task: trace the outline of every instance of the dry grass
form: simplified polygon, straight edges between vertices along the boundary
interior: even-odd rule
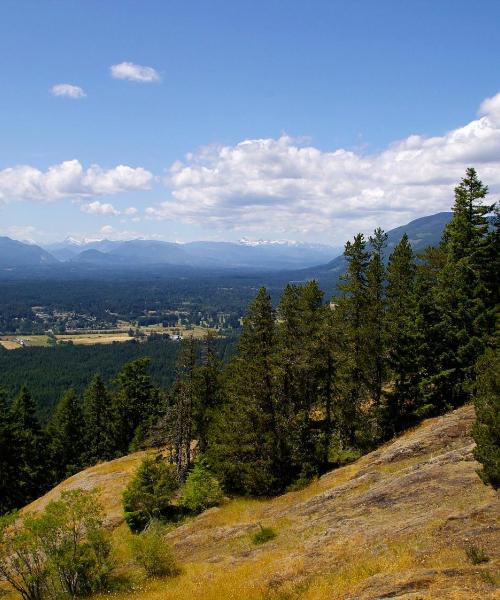
[[[79,334],[57,335],[56,338],[58,342],[71,342],[76,345],[110,344],[114,342],[123,342],[130,341],[132,338],[126,333],[112,333],[108,334],[104,333],[97,333],[93,334]]]
[[[123,523],[113,533],[121,571],[132,579],[134,590],[115,595],[117,599],[160,600],[366,600],[384,597],[430,598],[472,600],[498,597],[495,583],[499,564],[498,499],[494,492],[482,484],[475,472],[477,466],[472,457],[469,431],[473,418],[472,407],[466,407],[445,417],[432,420],[352,464],[327,474],[303,489],[269,500],[235,498],[172,530],[167,537],[182,570],[177,577],[146,581],[142,572],[131,564],[129,545],[130,533]],[[143,455],[138,453],[87,470],[65,482],[64,486],[99,486],[103,491],[103,502],[111,523],[119,523],[121,491]],[[491,561],[480,565],[471,565],[464,550],[469,542],[484,547]],[[260,525],[274,528],[278,537],[256,547],[251,540]]]

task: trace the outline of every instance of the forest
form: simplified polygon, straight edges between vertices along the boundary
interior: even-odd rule
[[[216,336],[210,332],[201,343],[192,338],[185,339],[176,358],[166,352],[166,360],[176,362],[171,386],[154,378],[149,358],[123,357],[127,362],[116,375],[110,370],[96,374],[83,391],[71,380],[47,424],[42,426],[37,414],[35,380],[13,397],[8,390],[1,395],[0,450],[0,512],[18,508],[81,468],[146,447],[169,448],[168,460],[180,484],[196,471],[210,474],[227,494],[268,497],[300,486],[329,469],[353,460],[428,416],[442,414],[475,398],[478,421],[475,428],[478,459],[483,463],[483,479],[497,488],[499,482],[498,413],[498,340],[500,249],[500,214],[497,206],[485,202],[488,190],[471,168],[456,188],[453,215],[439,244],[415,256],[406,234],[385,261],[386,234],[379,228],[367,239],[360,233],[345,245],[346,270],[336,295],[326,301],[316,281],[287,285],[275,306],[266,288],[261,288],[247,310],[236,352],[229,362],[222,362]],[[158,362],[163,342],[157,341],[143,347],[155,350]],[[494,211],[495,217],[491,225],[486,216]]]

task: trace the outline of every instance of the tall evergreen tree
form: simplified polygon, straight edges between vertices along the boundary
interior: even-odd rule
[[[379,415],[382,403],[382,393],[387,371],[386,358],[386,324],[385,320],[386,304],[385,290],[386,278],[386,270],[384,262],[384,252],[387,241],[387,235],[382,229],[377,228],[369,239],[371,251],[369,263],[367,269],[367,313],[366,317],[367,363],[367,375],[368,389],[372,406],[372,412]]]
[[[219,415],[209,450],[209,460],[215,471],[228,490],[239,493],[255,495],[269,495],[281,490],[289,479],[288,474],[283,472],[283,451],[277,416],[275,375],[276,339],[275,315],[270,298],[265,288],[261,288],[251,305],[243,322],[243,328],[238,347],[238,354],[231,365],[228,375],[228,402]]]
[[[77,472],[83,465],[84,443],[84,423],[81,402],[74,389],[70,388],[63,396],[57,406],[48,427],[48,431],[50,438],[51,457],[53,468],[55,483]]]
[[[130,446],[135,447],[139,446],[151,416],[157,408],[158,402],[158,392],[153,385],[149,374],[147,370],[150,363],[150,358],[142,358],[125,365],[116,378],[114,382],[118,389],[114,397],[114,408],[116,412],[117,430],[117,446],[119,451],[123,453],[127,452]]]
[[[334,315],[338,334],[337,349],[339,383],[341,387],[338,408],[342,441],[345,446],[356,445],[356,431],[361,425],[361,407],[366,400],[369,383],[368,378],[368,366],[367,311],[369,299],[368,290],[367,271],[370,257],[363,234],[357,234],[352,242],[348,241],[345,246],[344,255],[347,262],[347,268],[339,287],[342,295],[332,300],[335,305]]]
[[[199,391],[199,383],[197,367],[198,353],[198,341],[192,336],[183,341],[177,364],[176,381],[173,388],[171,414],[171,441],[174,451],[174,459],[179,479],[184,480],[191,465],[192,459],[192,446],[194,430],[195,407],[197,403]]]
[[[198,388],[198,393],[195,399],[196,404],[194,410],[195,416],[196,436],[198,440],[199,452],[203,454],[207,451],[209,440],[209,434],[214,417],[218,407],[222,405],[223,397],[222,377],[221,362],[218,357],[217,340],[217,333],[208,331],[203,341],[202,352],[202,363],[198,370],[199,377]]]
[[[443,237],[442,248],[446,260],[438,279],[436,302],[441,315],[441,332],[446,345],[445,350],[436,356],[436,370],[427,382],[428,393],[434,404],[443,404],[448,401],[452,406],[458,406],[470,398],[472,382],[474,378],[473,365],[484,350],[487,337],[492,333],[493,324],[485,305],[486,291],[482,269],[482,258],[488,239],[488,222],[486,216],[494,207],[482,203],[488,191],[478,178],[474,169],[469,168],[461,182],[455,189],[455,200],[452,219],[445,229]]]
[[[328,434],[325,431],[326,389],[324,383],[325,372],[324,331],[324,321],[325,309],[322,303],[323,293],[319,288],[316,281],[311,281],[301,286],[289,284],[285,289],[278,308],[276,373],[277,377],[277,416],[281,431],[281,436],[286,439],[282,447],[296,474],[304,480],[317,472],[324,458],[318,454],[321,445],[318,440]]]
[[[419,385],[418,343],[416,321],[416,300],[415,291],[416,265],[413,252],[406,232],[390,256],[387,271],[387,317],[386,322],[389,374],[392,388],[387,394],[383,427],[385,437],[393,435],[412,423],[419,405]]]
[[[116,448],[116,433],[117,425],[115,421],[115,413],[113,410],[111,398],[108,392],[101,376],[97,373],[85,391],[83,399],[83,409],[85,428],[84,434],[85,444],[85,448],[84,457],[85,463],[91,465],[103,460],[110,460],[114,456]]]
[[[47,457],[48,453],[47,440],[42,429],[36,413],[36,404],[27,388],[23,386],[11,407],[10,418],[12,438],[17,454],[18,475],[16,489],[15,507],[20,507],[40,495],[51,483],[47,471]]]
[[[12,421],[8,404],[7,393],[0,387],[0,515],[16,507],[18,499],[18,451],[13,434],[12,425]]]
[[[481,463],[482,467],[478,473],[483,481],[497,490],[500,486],[500,354],[497,348],[488,348],[477,364],[477,381],[474,399],[475,410],[477,418],[473,428],[473,435],[476,445],[474,452],[475,458]]]

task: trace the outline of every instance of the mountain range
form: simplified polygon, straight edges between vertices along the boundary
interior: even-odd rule
[[[224,242],[202,241],[183,243],[138,239],[127,241],[97,240],[80,242],[69,238],[63,241],[42,247],[0,236],[0,269],[17,271],[26,268],[52,268],[76,270],[113,269],[147,269],[153,267],[165,267],[224,270],[229,269],[243,269],[257,271],[292,271],[300,278],[328,279],[337,276],[345,268],[341,248],[327,245],[280,241],[248,240],[244,239],[239,242]],[[429,245],[438,243],[445,225],[450,219],[452,213],[445,212],[417,219],[388,232],[387,254],[389,254],[406,231],[416,252]]]

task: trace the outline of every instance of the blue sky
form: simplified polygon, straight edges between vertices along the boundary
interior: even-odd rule
[[[500,52],[500,3],[496,1],[427,0],[266,1],[92,1],[4,0],[0,5],[0,52],[3,78],[0,105],[0,233],[45,242],[66,237],[156,237],[169,240],[263,238],[297,239],[339,244],[358,230],[367,231],[380,224],[388,229],[418,216],[449,208],[454,183],[468,164],[474,164],[495,195],[500,188]]]

